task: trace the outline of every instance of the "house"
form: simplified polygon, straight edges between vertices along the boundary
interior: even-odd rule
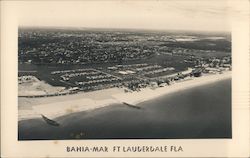
[[[202,69],[196,69],[192,71],[193,76],[196,77],[200,77],[202,74]]]
[[[192,73],[193,69],[192,68],[188,68],[187,70],[181,72],[182,75],[186,76]]]

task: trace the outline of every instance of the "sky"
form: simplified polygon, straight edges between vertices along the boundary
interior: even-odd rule
[[[116,1],[112,0],[98,1],[97,0],[91,1],[85,0],[87,1],[42,1],[44,2],[36,1],[33,2],[29,1],[21,1],[15,4],[18,10],[19,26],[49,26],[72,27],[97,28],[120,28],[141,29],[164,30],[188,30],[211,31],[230,31],[230,25],[228,12],[229,8],[226,0],[151,0],[145,1],[139,0],[135,1],[121,0]]]

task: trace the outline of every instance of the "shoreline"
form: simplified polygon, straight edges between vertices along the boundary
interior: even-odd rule
[[[18,121],[32,119],[41,118],[41,114],[42,114],[49,118],[53,119],[62,116],[78,112],[94,110],[95,109],[104,107],[115,104],[123,104],[122,102],[135,105],[143,102],[157,98],[161,96],[191,88],[208,84],[231,78],[231,70],[222,74],[206,74],[203,76],[196,78],[191,78],[190,80],[182,81],[177,82],[169,86],[161,87],[155,88],[157,89],[145,88],[138,92],[129,92],[125,93],[123,88],[114,88],[84,93],[82,93],[66,96],[61,96],[50,98],[42,98],[22,99],[18,98]]]
[[[225,72],[222,74],[210,74],[195,78],[195,77],[185,81],[180,81],[170,85],[171,86],[159,87],[157,88],[153,90],[154,89],[148,88],[142,89],[141,91],[136,93],[123,94],[119,94],[112,96],[115,97],[117,99],[130,104],[137,104],[165,95],[172,93],[173,93],[191,88],[208,84],[215,82],[216,82],[227,79],[231,77],[231,71],[229,72]]]

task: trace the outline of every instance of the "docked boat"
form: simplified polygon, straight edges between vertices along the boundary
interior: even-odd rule
[[[41,115],[45,122],[50,125],[55,126],[60,126],[60,124],[59,123],[55,121],[50,119],[43,115]]]

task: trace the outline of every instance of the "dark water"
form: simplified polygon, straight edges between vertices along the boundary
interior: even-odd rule
[[[115,105],[99,109],[89,112],[82,112],[73,114],[55,119],[57,121],[62,125],[58,127],[55,127],[47,124],[41,119],[28,120],[19,122],[18,131],[19,140],[57,139],[101,139],[116,138],[120,139],[133,138],[143,139],[162,138],[217,138],[231,138],[232,134],[231,129],[231,79],[230,79],[191,89],[182,91],[169,95],[158,98],[154,100],[141,103],[142,109],[131,108],[125,105]]]

